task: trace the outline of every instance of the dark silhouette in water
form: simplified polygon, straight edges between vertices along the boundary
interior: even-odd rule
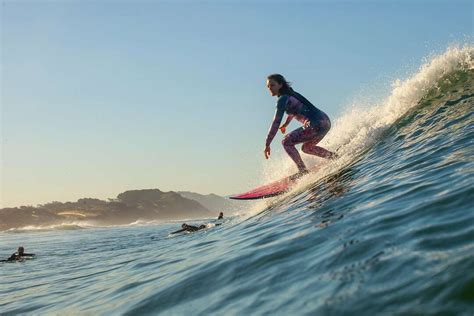
[[[24,252],[24,247],[20,246],[18,249],[18,251],[14,253],[6,260],[1,260],[4,262],[18,261],[22,260],[26,258],[31,258],[36,256],[35,254],[31,254],[27,253]]]
[[[170,233],[170,234],[174,234],[186,231],[190,232],[194,232],[200,230],[205,229],[207,226],[203,224],[198,227],[198,226],[189,225],[185,223],[184,223],[181,225],[182,229]],[[223,218],[223,212],[220,212],[218,216],[217,220],[222,220]],[[213,224],[216,226],[223,225],[220,223],[215,223],[217,224]]]
[[[174,234],[186,231],[191,232],[193,232],[206,228],[206,225],[200,225],[199,227],[191,225],[189,225],[185,223],[183,223],[181,227],[182,227],[182,229],[171,233],[172,234]]]

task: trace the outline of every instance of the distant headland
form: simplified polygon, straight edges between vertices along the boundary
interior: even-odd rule
[[[75,202],[53,202],[36,206],[25,206],[0,209],[0,230],[7,230],[13,228],[19,228],[27,226],[44,226],[69,223],[74,224],[82,223],[96,225],[123,225],[132,223],[137,221],[193,219],[214,217],[221,211],[227,212],[232,209],[232,202],[215,194],[203,195],[191,192],[164,192],[157,189],[146,189],[142,190],[132,190],[121,193],[115,199],[103,200],[92,198],[83,198]]]

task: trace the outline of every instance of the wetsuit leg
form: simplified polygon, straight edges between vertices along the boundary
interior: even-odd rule
[[[314,128],[316,134],[313,140],[304,143],[301,150],[305,153],[328,159],[333,159],[338,156],[334,153],[316,145],[322,140],[329,130],[331,126],[330,122],[328,119],[320,122],[319,125]]]
[[[330,124],[329,120],[323,120],[317,126],[311,127],[302,127],[295,130],[285,136],[282,142],[284,149],[296,164],[300,172],[306,171],[306,168],[302,159],[298,151],[295,147],[296,144],[304,143],[302,148],[303,152],[325,158],[334,158],[335,154],[323,148],[315,145],[320,142],[330,129]]]
[[[310,142],[303,144],[302,149],[303,152],[309,154],[328,159],[333,159],[337,157],[338,156],[334,153],[321,147],[315,145],[319,142],[319,140],[315,142]]]
[[[301,127],[291,132],[285,136],[282,142],[284,148],[287,153],[290,157],[296,164],[300,172],[304,172],[307,170],[303,161],[298,151],[295,147],[296,144],[304,143],[310,141],[314,140],[317,135],[314,129],[310,128],[305,128]]]

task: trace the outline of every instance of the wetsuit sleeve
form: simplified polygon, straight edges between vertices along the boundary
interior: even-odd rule
[[[271,126],[268,133],[266,140],[266,146],[270,145],[277,132],[282,120],[285,110],[285,106],[288,99],[288,96],[284,95],[286,96],[281,96],[278,100],[275,115]]]
[[[288,126],[290,122],[291,122],[294,117],[294,115],[289,114],[284,124],[286,126]]]
[[[170,233],[170,234],[174,234],[182,232],[186,230],[187,229],[180,229],[182,230],[175,231]]]

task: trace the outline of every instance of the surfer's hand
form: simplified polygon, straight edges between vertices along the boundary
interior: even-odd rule
[[[283,125],[279,128],[282,134],[285,134],[286,130],[286,125]]]
[[[266,146],[264,152],[265,157],[267,160],[270,156],[271,151],[270,146]]]

